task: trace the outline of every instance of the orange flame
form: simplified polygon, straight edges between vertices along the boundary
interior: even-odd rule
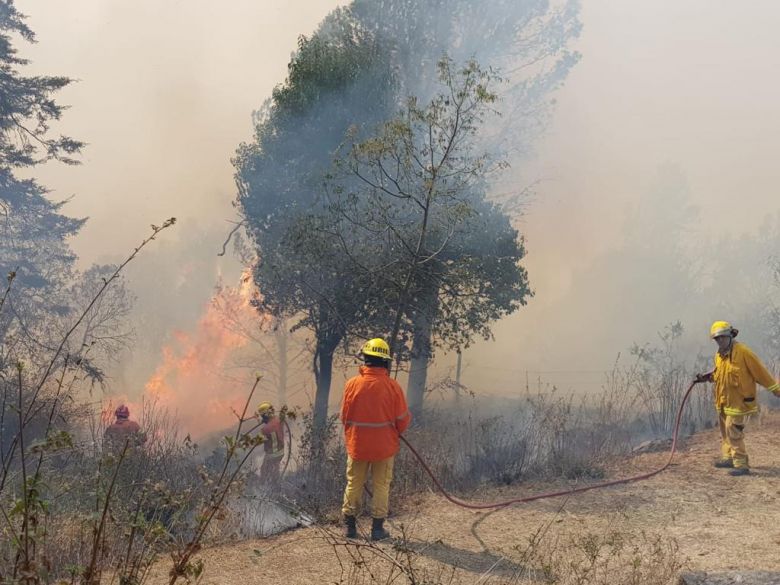
[[[250,303],[257,294],[250,276],[245,272],[240,287],[223,287],[217,292],[192,333],[178,331],[173,333],[174,341],[163,349],[162,361],[145,385],[145,396],[178,416],[183,431],[195,438],[200,438],[235,424],[243,406],[252,382],[231,381],[226,375],[232,356],[249,342],[246,335],[229,326],[230,322],[258,323],[261,317]]]

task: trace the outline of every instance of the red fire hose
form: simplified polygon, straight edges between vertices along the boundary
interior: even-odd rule
[[[668,459],[665,464],[654,470],[638,475],[560,491],[537,494],[499,502],[478,504],[466,502],[453,496],[446,491],[429,466],[418,452],[404,436],[400,436],[401,441],[406,445],[424,469],[443,496],[452,503],[463,508],[479,510],[502,508],[514,504],[571,495],[588,491],[647,479],[661,473],[669,467],[676,451],[678,436],[684,407],[697,381],[692,382],[684,395],[677,413],[672,436],[672,443]]]

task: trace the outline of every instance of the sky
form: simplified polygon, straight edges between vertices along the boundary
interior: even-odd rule
[[[518,224],[528,243],[527,265],[535,295],[527,307],[495,326],[495,341],[480,343],[465,353],[464,381],[494,393],[513,392],[535,376],[560,385],[598,386],[619,352],[651,335],[676,316],[663,314],[628,321],[633,324],[599,337],[592,323],[626,319],[601,308],[570,304],[574,287],[582,282],[591,266],[624,242],[627,215],[633,214],[663,168],[677,168],[686,179],[692,204],[700,210],[696,238],[756,231],[764,217],[780,212],[780,166],[775,162],[780,143],[779,86],[780,55],[776,35],[780,4],[771,0],[740,4],[724,0],[583,0],[583,32],[575,47],[583,56],[558,94],[552,122],[533,159],[513,165],[523,181],[539,183]],[[175,215],[181,222],[137,261],[157,268],[135,291],[147,312],[165,289],[184,291],[159,309],[161,322],[170,329],[194,327],[218,277],[234,282],[241,268],[233,257],[216,257],[236,215],[231,205],[235,192],[230,159],[239,143],[251,139],[251,115],[282,80],[299,35],[309,33],[338,2],[326,0],[236,0],[220,3],[197,0],[71,0],[67,2],[17,0],[38,38],[37,45],[21,47],[34,72],[67,75],[78,81],[61,92],[60,102],[71,105],[59,129],[88,143],[79,168],[50,164],[34,172],[56,200],[72,197],[65,210],[71,215],[91,218],[73,244],[83,263],[116,261],[146,235],[149,225]],[[168,250],[177,262],[163,269],[148,256]],[[438,360],[442,372],[452,365],[452,355]],[[576,323],[581,313],[589,313],[585,330]],[[160,339],[146,340],[141,339],[155,351]],[[704,328],[708,325],[702,316],[693,326]],[[636,299],[636,313],[643,312],[642,299]]]

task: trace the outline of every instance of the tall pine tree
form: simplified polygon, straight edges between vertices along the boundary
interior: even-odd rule
[[[25,76],[20,70],[29,62],[18,55],[13,39],[35,42],[35,37],[14,5],[13,0],[0,0],[0,217],[0,272],[13,280],[0,312],[0,344],[8,351],[8,343],[13,337],[13,343],[44,343],[36,331],[46,315],[53,311],[63,313],[67,311],[61,293],[71,281],[75,256],[68,245],[68,238],[77,233],[85,220],[66,217],[61,213],[64,202],[55,202],[47,198],[45,189],[34,180],[20,178],[17,172],[53,159],[68,164],[78,164],[74,158],[84,144],[67,136],[53,136],[50,125],[61,117],[65,107],[54,101],[54,94],[72,81],[68,78],[57,76]]]

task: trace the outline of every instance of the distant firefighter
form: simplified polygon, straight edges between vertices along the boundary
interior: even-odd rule
[[[122,404],[117,407],[115,413],[116,421],[106,428],[104,435],[104,448],[118,453],[122,452],[127,442],[129,448],[137,447],[145,443],[146,437],[137,422],[129,420],[130,413],[128,407]]]
[[[264,456],[260,471],[261,481],[272,484],[278,484],[281,479],[280,469],[285,449],[284,430],[282,421],[274,412],[274,408],[270,402],[264,402],[259,405],[257,412],[262,422],[260,430],[265,440],[263,444],[264,448]]]
[[[717,343],[718,349],[715,355],[715,369],[707,373],[697,375],[697,382],[714,382],[716,408],[719,415],[719,423],[722,440],[721,445],[721,458],[714,463],[717,468],[731,468],[730,474],[736,476],[749,475],[749,460],[744,437],[744,430],[750,415],[757,413],[759,409],[757,401],[756,386],[760,384],[776,395],[780,395],[780,384],[748,346],[735,341],[738,331],[725,321],[717,321],[711,326],[710,336]]]

